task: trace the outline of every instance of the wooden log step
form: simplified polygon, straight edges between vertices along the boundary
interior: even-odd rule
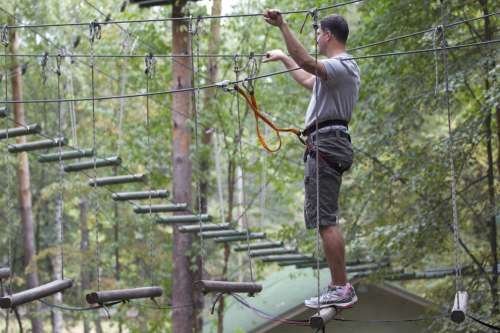
[[[0,139],[4,139],[9,138],[23,136],[33,134],[37,134],[41,132],[41,128],[40,125],[35,123],[36,124],[31,124],[29,125],[12,128],[4,130],[0,130]]]
[[[245,241],[247,240],[247,236],[246,234],[242,236],[235,236],[219,237],[214,240],[217,243],[238,242],[241,241]],[[250,240],[259,239],[264,239],[266,238],[266,234],[262,232],[253,232],[248,235],[248,239]]]
[[[178,212],[187,210],[187,204],[185,203],[178,203],[174,204],[170,204],[152,205],[146,205],[138,206],[134,208],[134,212],[138,214],[158,213],[163,212]]]
[[[212,216],[206,214],[202,214],[200,215],[185,215],[167,216],[163,216],[159,217],[156,221],[156,223],[161,224],[173,225],[178,224],[188,224],[199,223],[199,219],[201,218],[202,222],[208,222],[212,221]]]
[[[254,250],[250,251],[250,256],[253,257],[262,257],[272,255],[293,254],[297,253],[297,249],[295,248],[273,248],[275,249],[270,249]]]
[[[0,279],[6,279],[10,277],[11,271],[9,267],[3,267],[1,268],[0,269]]]
[[[250,250],[258,250],[263,249],[276,248],[283,247],[285,243],[281,242],[259,242],[257,243],[253,243],[249,245]],[[247,251],[247,246],[246,244],[244,245],[240,245],[233,248],[234,251],[239,252],[243,251]]]
[[[201,229],[199,224],[187,225],[185,225],[179,226],[178,230],[182,233],[197,233],[201,231],[205,232],[206,231],[215,231],[226,230],[231,228],[231,224],[227,223],[214,224],[212,223],[204,223],[206,224],[202,224]]]
[[[147,191],[127,192],[121,192],[113,193],[112,196],[113,200],[117,201],[138,200],[143,200],[157,198],[167,198],[169,195],[169,191],[165,190],[151,190]]]
[[[301,254],[285,254],[283,255],[272,255],[260,258],[263,262],[275,262],[294,261],[298,260],[315,259],[312,257]]]
[[[135,174],[131,175],[124,175],[104,177],[89,180],[88,183],[91,186],[104,186],[121,184],[137,182],[144,182],[146,178],[144,174]]]
[[[202,291],[204,293],[214,292],[219,293],[248,293],[249,295],[253,295],[258,292],[262,291],[262,285],[254,283],[244,282],[215,281],[207,280],[200,280],[195,282],[195,287]]]
[[[73,281],[69,279],[65,279],[63,280],[56,280],[46,284],[41,285],[37,287],[30,289],[17,293],[0,297],[0,307],[5,309],[6,308],[14,308],[20,305],[36,300],[52,295],[56,293],[61,292],[66,289],[72,287]]]
[[[32,151],[44,149],[55,148],[55,147],[64,146],[67,144],[67,139],[62,137],[58,137],[58,138],[42,140],[29,142],[25,143],[9,145],[8,150],[11,153],[16,153]]]
[[[320,309],[319,313],[315,313],[314,315],[310,317],[310,319],[309,323],[311,328],[316,329],[320,329],[324,327],[329,321],[333,320],[333,319],[337,313],[337,309],[334,307],[330,307],[326,308]]]
[[[219,231],[205,231],[201,233],[202,237],[207,239],[214,238],[226,237],[235,236],[246,236],[247,232],[246,231],[234,230],[223,230]]]
[[[64,172],[74,172],[92,169],[94,168],[94,160],[88,160],[81,162],[70,164],[64,166]],[[95,163],[95,167],[98,168],[112,166],[119,166],[122,162],[121,158],[116,156],[105,158],[100,158],[96,159]]]
[[[458,291],[455,295],[454,303],[451,314],[451,320],[456,323],[462,323],[466,318],[467,309],[468,303],[468,293],[465,291]]]
[[[40,163],[59,162],[59,160],[67,160],[93,156],[93,149],[77,149],[75,150],[69,150],[60,152],[53,153],[43,154],[39,156],[38,160]]]
[[[125,289],[112,290],[92,292],[86,295],[86,301],[90,304],[104,304],[121,301],[127,301],[132,299],[153,298],[159,297],[163,295],[163,290],[161,287],[153,286],[151,287],[145,287]]]

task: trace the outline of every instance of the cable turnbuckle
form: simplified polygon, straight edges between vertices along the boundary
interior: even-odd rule
[[[9,44],[9,28],[7,24],[5,24],[4,26],[3,24],[0,34],[0,43],[5,47],[7,47]]]
[[[145,69],[144,71],[146,75],[150,78],[151,78],[154,76],[155,72],[155,66],[157,61],[153,54],[153,53],[150,52],[145,58]]]

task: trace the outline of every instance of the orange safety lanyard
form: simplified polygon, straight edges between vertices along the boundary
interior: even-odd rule
[[[256,122],[256,131],[258,139],[261,145],[266,151],[271,152],[277,152],[281,147],[282,142],[280,132],[290,132],[296,135],[302,144],[306,144],[302,137],[301,138],[302,132],[299,128],[280,128],[275,125],[271,120],[261,113],[257,104],[253,91],[247,91],[236,84],[234,88],[246,101],[252,110],[254,114]],[[274,130],[278,138],[278,145],[275,149],[271,149],[266,142],[264,137],[261,133],[259,125],[259,118],[266,124]]]

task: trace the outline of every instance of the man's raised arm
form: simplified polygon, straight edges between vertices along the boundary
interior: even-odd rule
[[[316,59],[309,55],[307,51],[297,39],[289,28],[288,25],[278,10],[273,9],[264,11],[264,20],[271,25],[278,27],[282,33],[288,52],[295,63],[304,70],[312,75],[316,75],[323,79],[327,79],[327,73],[325,67],[321,62],[317,62]]]

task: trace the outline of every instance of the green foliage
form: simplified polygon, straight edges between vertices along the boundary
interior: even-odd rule
[[[341,197],[342,221],[350,259],[391,257],[391,269],[423,270],[431,267],[453,267],[455,247],[450,228],[451,216],[448,125],[444,96],[444,70],[441,53],[359,59],[362,81],[360,100],[354,114],[351,129],[356,156],[353,168],[344,176]],[[244,173],[245,217],[252,229],[265,231],[271,238],[298,246],[302,253],[313,254],[316,248],[316,234],[305,230],[303,223],[302,147],[293,136],[283,135],[283,149],[272,155],[262,150],[256,139],[254,116],[237,93],[218,90],[206,101],[202,90],[198,100],[198,128],[192,118],[193,199],[197,196],[195,183],[203,179],[208,183],[208,211],[218,219],[240,216],[241,210],[228,211],[229,174],[239,165]],[[83,304],[81,272],[90,273],[92,290],[97,287],[96,270],[100,265],[102,289],[147,285],[151,279],[163,286],[168,301],[172,282],[172,230],[154,225],[154,217],[135,215],[128,203],[114,204],[109,191],[100,188],[95,192],[86,184],[94,175],[92,170],[85,174],[63,174],[65,276],[75,279],[77,287],[64,294],[65,304]],[[458,211],[462,239],[474,257],[487,269],[492,265],[488,222],[499,210],[489,200],[486,116],[499,111],[494,47],[474,48],[449,51],[449,75],[455,169],[457,173]],[[161,94],[149,97],[146,111],[146,97],[108,100],[95,102],[96,149],[99,156],[121,155],[123,163],[116,173],[147,173],[152,188],[172,188],[172,95]],[[350,48],[437,26],[443,22],[438,1],[382,0],[338,8],[350,23],[351,33]],[[40,281],[50,281],[53,268],[49,259],[59,252],[55,230],[55,204],[61,190],[57,164],[38,164],[36,154],[29,154]],[[171,64],[176,59],[158,58],[155,75],[147,83],[143,57],[125,59],[95,58],[94,92],[97,97],[138,93],[172,90]],[[63,59],[61,77],[55,75],[56,59],[51,57],[44,71],[35,58],[21,57],[17,61],[29,64],[24,78],[24,99],[80,98],[92,96],[90,58],[77,57]],[[103,25],[102,38],[93,44],[94,54],[171,54],[171,23]],[[25,104],[27,123],[41,123],[44,135],[58,135],[58,109],[62,111],[61,129],[72,147],[93,147],[92,102]],[[301,127],[310,95],[285,74],[257,81],[255,86],[258,105],[281,127]],[[0,230],[0,249],[6,263],[10,238],[15,277],[14,290],[21,290],[25,285],[22,263],[22,240],[19,222],[14,156],[5,155],[0,161],[5,176],[0,181],[4,190],[0,200]],[[263,23],[261,16],[221,20],[220,54],[261,54],[267,50],[284,47],[279,31]],[[0,6],[26,23],[87,22],[105,17],[85,2],[69,0],[36,2],[23,0]],[[63,46],[68,54],[91,54],[87,26],[20,29],[20,54],[57,53]],[[118,307],[111,320],[115,328],[119,321],[131,331],[171,331],[168,311],[152,311],[150,302],[134,302]],[[489,284],[468,255],[459,250],[463,264],[474,269],[463,281],[471,296],[471,311],[482,316],[490,315],[492,297]],[[403,283],[405,287],[443,306],[450,306],[454,291],[452,278],[433,281]],[[170,16],[170,8],[141,10],[130,4],[125,12],[118,11],[121,1],[96,1],[94,5],[117,21]],[[433,32],[351,52],[354,56],[433,47]],[[485,19],[446,29],[446,37],[451,46],[485,40]],[[258,12],[266,8],[304,9],[304,2],[293,0],[241,0],[223,10],[236,13]],[[205,240],[203,250],[196,241],[188,255],[205,254],[203,271],[213,277],[221,277],[224,256],[221,246]],[[233,57],[218,58],[218,81],[248,77],[247,57],[237,58],[241,70],[236,77]],[[483,15],[480,3],[459,0],[449,4],[449,22]],[[229,261],[227,279],[250,279],[246,254],[232,254]],[[293,13],[286,18],[308,50],[315,50],[310,18],[302,34],[298,34],[305,15]],[[89,249],[81,250],[80,200],[87,198],[91,204],[88,211]],[[211,40],[209,21],[200,21],[194,52],[207,53]],[[208,85],[208,58],[195,59],[195,84]],[[67,326],[75,325],[83,318],[98,319],[98,313],[64,313]],[[206,5],[192,2],[188,7],[193,17],[210,13]],[[259,64],[259,74],[282,70],[281,64]],[[216,175],[214,140],[218,139],[222,174]],[[445,325],[443,331],[481,331],[469,323],[462,328]],[[256,272],[260,278],[278,268],[258,264]],[[144,189],[144,185],[112,186],[111,191]],[[209,146],[201,143],[205,130],[215,133]],[[120,253],[120,279],[116,279],[115,254]],[[224,202],[219,202],[217,176],[221,178]],[[498,196],[498,170],[494,170],[493,192]],[[306,6],[331,5],[331,1],[309,1]],[[276,143],[274,134],[261,128],[272,146]],[[494,162],[498,159],[498,141],[493,137]],[[0,65],[3,74],[10,65],[10,59]],[[495,134],[500,125],[493,120],[490,126]],[[98,176],[110,175],[111,170],[98,170]],[[81,43],[74,49],[71,42],[79,36]],[[497,35],[496,22],[492,17],[491,30]],[[7,14],[0,12],[0,22],[7,22]],[[383,273],[369,277],[379,282]],[[493,12],[493,2],[483,0]],[[206,168],[199,167],[201,161],[209,161]],[[195,146],[195,129],[200,140]],[[95,240],[99,225],[99,245]],[[498,313],[489,318],[498,321]]]

